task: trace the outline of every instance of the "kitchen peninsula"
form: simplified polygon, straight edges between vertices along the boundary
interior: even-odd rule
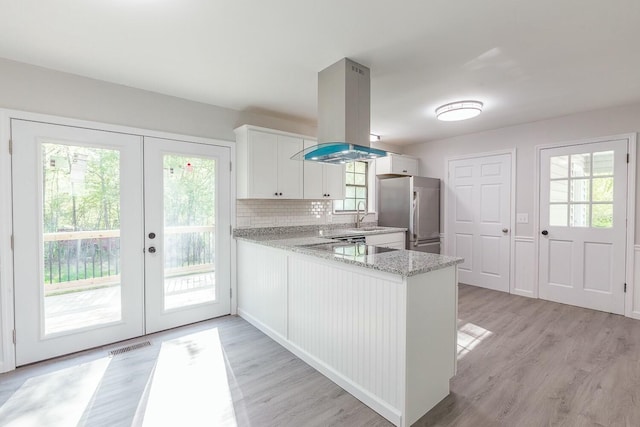
[[[336,240],[352,234],[371,235],[405,232],[401,229],[374,227],[364,230],[307,230],[290,228],[236,230],[237,248],[238,314],[397,426],[410,426],[449,393],[449,379],[455,374],[456,358],[457,279],[456,266],[462,259],[426,253],[385,248]]]

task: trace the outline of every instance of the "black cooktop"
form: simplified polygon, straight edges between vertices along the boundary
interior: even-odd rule
[[[343,258],[356,260],[363,259],[368,255],[379,254],[398,250],[397,249],[368,245],[365,243],[353,243],[337,242],[335,243],[329,243],[305,246],[309,249],[329,252],[333,252],[334,256],[339,258]]]

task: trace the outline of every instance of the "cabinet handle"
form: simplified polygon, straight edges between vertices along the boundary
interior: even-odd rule
[[[275,196],[279,196],[278,195],[277,191],[276,193],[274,193]]]
[[[407,170],[403,170],[403,173],[407,173]]]
[[[279,195],[282,196],[283,194],[284,193],[280,192]]]

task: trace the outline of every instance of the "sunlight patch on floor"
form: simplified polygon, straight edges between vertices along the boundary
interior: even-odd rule
[[[56,426],[73,426],[78,425],[101,382],[110,362],[110,358],[102,358],[91,362],[85,363],[27,379],[24,383],[0,408],[0,424],[7,427]]]
[[[458,329],[457,341],[457,350],[458,360],[462,359],[467,354],[471,351],[484,340],[492,335],[492,332],[472,323],[467,323]]]
[[[231,392],[229,386],[222,347],[217,329],[212,329],[172,340],[163,342],[148,390],[148,400],[142,416],[142,426],[206,426],[237,427]]]

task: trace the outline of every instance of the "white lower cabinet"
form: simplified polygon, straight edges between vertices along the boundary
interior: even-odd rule
[[[405,277],[239,240],[237,245],[238,279],[238,313],[242,317],[397,426],[410,426],[449,393],[449,381],[455,372],[456,350],[456,312],[457,291],[455,266],[409,277]]]
[[[365,241],[367,245],[371,245],[391,248],[398,249],[405,249],[406,242],[405,241],[406,237],[406,233],[402,232],[392,233],[369,235],[365,236]]]

